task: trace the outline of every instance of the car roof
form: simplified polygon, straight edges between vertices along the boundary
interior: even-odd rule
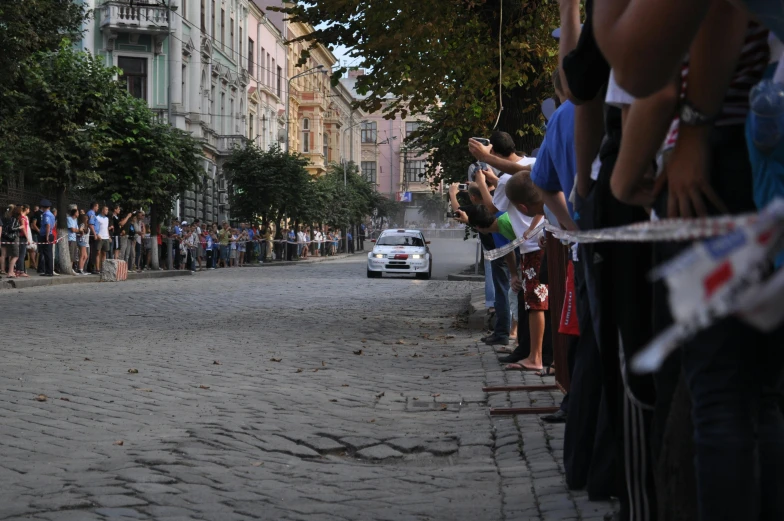
[[[422,232],[420,230],[410,229],[398,229],[394,230],[387,230],[383,231],[381,235],[404,235],[417,234],[422,235]]]

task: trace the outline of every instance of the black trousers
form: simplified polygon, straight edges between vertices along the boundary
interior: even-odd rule
[[[48,237],[41,237],[38,246],[40,254],[38,271],[47,275],[52,275],[54,272],[54,253],[53,234]]]

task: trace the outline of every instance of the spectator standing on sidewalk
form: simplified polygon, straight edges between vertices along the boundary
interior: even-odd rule
[[[94,218],[95,224],[95,228],[97,239],[96,248],[97,246],[95,272],[92,274],[100,274],[105,259],[111,254],[112,246],[111,236],[109,230],[110,223],[109,216],[109,208],[105,204],[101,209],[101,213]]]
[[[67,236],[68,246],[72,268],[78,270],[78,252],[79,254],[77,239],[77,235],[79,230],[78,219],[79,212],[78,208],[74,207],[69,212],[67,219],[68,237]]]
[[[91,233],[89,223],[89,219],[86,214],[78,217],[78,228],[77,237],[79,252],[77,273],[81,275],[86,275],[89,273],[85,273],[85,264],[87,263],[89,256]]]
[[[120,217],[120,213],[122,209],[120,205],[115,205],[113,209],[110,228],[113,244],[112,243],[114,259],[125,259],[127,254],[128,246],[128,237],[124,228],[132,215],[132,212],[127,213],[126,217]]]
[[[222,230],[218,233],[218,237],[220,249],[220,260],[223,264],[222,268],[229,267],[230,263],[230,253],[231,231],[228,222],[224,221]]]
[[[86,270],[90,273],[97,271],[95,259],[98,249],[98,243],[99,241],[95,227],[95,218],[99,211],[99,204],[96,202],[92,202],[89,209],[86,214],[88,218],[88,228],[90,232],[88,237],[89,241],[89,252],[90,256],[88,262]]]
[[[42,213],[40,218],[39,237],[39,265],[43,270],[42,276],[54,276],[54,246],[52,243],[54,239],[55,218],[51,211],[51,203],[45,199],[40,202]]]
[[[9,278],[16,278],[15,268],[20,252],[20,234],[23,233],[23,226],[18,217],[22,210],[18,211],[15,207],[9,206],[2,221],[2,254],[0,257],[0,271],[6,273],[6,258],[8,261],[7,273]]]

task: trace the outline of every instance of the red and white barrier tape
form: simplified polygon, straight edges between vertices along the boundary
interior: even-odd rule
[[[65,237],[60,237],[54,241],[48,242],[50,241],[43,242],[35,241],[34,240],[32,244],[40,245],[44,245],[55,244],[65,239]],[[10,242],[0,242],[0,245],[8,245],[19,244],[20,246],[24,244],[25,245],[30,244],[32,243]]]

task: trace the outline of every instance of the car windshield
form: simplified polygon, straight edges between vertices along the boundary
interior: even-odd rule
[[[398,235],[386,235],[379,238],[376,245],[387,246],[403,246],[424,247],[424,242],[421,237]]]

